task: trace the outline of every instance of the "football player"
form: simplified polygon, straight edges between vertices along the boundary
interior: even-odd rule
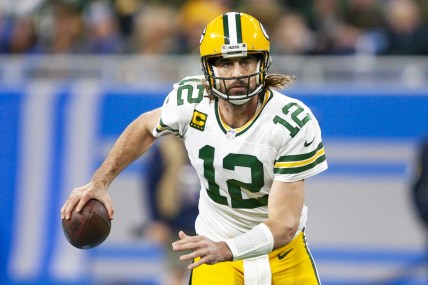
[[[129,125],[116,142],[106,159],[87,185],[74,189],[60,211],[62,218],[69,218],[72,209],[77,205],[77,212],[91,197],[103,201],[113,219],[113,208],[107,190],[111,182],[125,167],[144,153],[158,136],[172,134],[182,139],[187,149],[189,158],[199,177],[201,184],[199,203],[199,212],[195,225],[197,236],[191,236],[182,231],[178,233],[180,238],[172,244],[173,250],[183,252],[180,259],[189,262],[188,268],[192,270],[190,284],[319,284],[318,273],[306,242],[304,231],[307,218],[307,208],[304,204],[304,180],[327,169],[327,164],[319,124],[310,109],[302,102],[284,95],[276,90],[292,84],[293,78],[286,75],[268,74],[268,69],[271,63],[269,38],[261,23],[249,14],[230,12],[216,18],[206,26],[201,37],[200,50],[203,76],[188,77],[176,84],[166,98],[162,107],[142,115]]]

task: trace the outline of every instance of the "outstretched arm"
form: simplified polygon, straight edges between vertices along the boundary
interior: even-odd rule
[[[111,201],[107,191],[108,187],[121,171],[138,158],[152,145],[155,139],[152,133],[160,117],[161,109],[159,108],[152,111],[142,114],[130,124],[119,137],[101,166],[97,170],[88,184],[74,189],[69,197],[61,208],[61,218],[69,219],[75,206],[78,213],[89,199],[96,199],[102,202],[106,207],[111,219],[113,219],[113,209]]]

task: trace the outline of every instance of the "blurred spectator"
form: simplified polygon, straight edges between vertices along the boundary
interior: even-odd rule
[[[77,1],[57,0],[59,1],[50,1],[45,7],[42,12],[46,19],[40,19],[40,23],[39,31],[43,32],[41,45],[43,46],[44,52],[51,53],[57,53],[61,54],[70,53],[85,53],[84,28],[84,22],[82,14],[84,3]]]
[[[37,46],[37,36],[34,23],[32,17],[21,17],[16,19],[9,18],[9,21],[7,23],[7,29],[4,25],[5,28],[3,36],[0,36],[1,41],[0,48],[0,52],[8,53],[13,54],[30,54],[39,52],[39,48]]]
[[[311,27],[311,18],[313,13],[314,7],[314,0],[282,0],[281,2],[287,11],[292,11],[302,16],[309,27],[310,25]]]
[[[243,1],[240,1],[237,10],[241,12],[248,13],[256,18],[262,23],[266,30],[268,34],[272,34],[277,24],[278,19],[280,18],[283,12],[283,8],[282,4],[277,1],[279,0],[247,0]]]
[[[302,16],[310,30],[313,31],[314,44],[311,54],[323,55],[334,54],[353,54],[361,52],[375,54],[384,48],[384,36],[381,32],[383,20],[382,19],[381,1],[377,0],[282,0],[288,10],[295,11]]]
[[[47,0],[0,0],[0,17],[3,15],[13,15],[19,18],[22,17],[26,17],[33,13],[41,3],[45,2]]]
[[[199,53],[199,41],[203,30],[210,20],[227,11],[229,9],[225,5],[226,1],[204,0],[188,0],[179,10],[178,14],[179,40],[178,38],[181,53]]]
[[[421,14],[422,20],[424,23],[428,23],[428,1],[426,0],[415,0],[416,3]]]
[[[343,19],[345,23],[349,25],[359,29],[370,30],[378,29],[382,24],[382,15],[381,4],[379,0],[346,0],[348,1],[343,1],[342,8]]]
[[[118,22],[120,33],[126,38],[130,37],[133,33],[134,23],[134,18],[135,14],[139,11],[140,6],[143,4],[143,0],[114,0],[114,8]]]
[[[310,28],[314,31],[315,37],[315,44],[313,52],[315,54],[329,54],[333,53],[334,47],[334,41],[339,30],[342,24],[338,0],[314,0],[309,13],[308,19],[308,24]]]
[[[339,26],[334,38],[334,53],[339,54],[353,54],[358,53],[371,54],[375,54],[384,48],[384,38],[381,33],[382,23],[382,13],[380,0],[347,0],[342,2],[340,13],[343,15],[343,24]]]
[[[272,48],[274,52],[297,55],[317,55],[365,53],[377,55],[424,55],[428,53],[428,1],[424,0],[244,0],[239,1],[217,0],[76,0],[40,0],[26,5],[0,1],[0,53],[32,54],[37,53],[56,53],[67,54],[71,53],[112,54],[130,53],[143,54],[180,54],[197,53],[200,34],[208,19],[228,11],[240,11],[254,15],[262,21],[269,35],[279,39]]]
[[[188,278],[189,271],[186,263],[179,260],[181,253],[172,251],[171,243],[177,239],[179,230],[183,230],[187,233],[194,235],[195,233],[194,225],[198,210],[200,183],[196,173],[188,160],[187,154],[182,141],[173,136],[165,136],[155,143],[148,155],[147,167],[147,172],[144,178],[147,191],[147,197],[148,203],[143,200],[143,204],[148,206],[150,219],[148,223],[134,229],[134,233],[139,236],[146,238],[164,247],[166,252],[167,264],[169,270],[166,285],[182,285]]]
[[[380,53],[387,55],[424,55],[428,54],[428,27],[422,20],[421,14],[415,1],[411,0],[390,0],[386,2],[385,11],[386,29],[385,27],[386,48]]]
[[[343,55],[355,54],[356,50],[357,44],[362,34],[361,30],[353,26],[344,24],[338,24],[334,32],[331,36],[331,45],[330,49],[332,54]]]
[[[273,31],[272,38],[272,53],[280,54],[293,55],[297,55],[308,54],[313,50],[314,41],[313,34],[307,26],[302,16],[296,13],[285,13],[279,18],[275,27]]]
[[[149,5],[141,9],[140,13],[136,15],[134,35],[131,45],[131,50],[139,54],[166,54],[177,53],[178,49],[178,45],[176,37],[176,14],[173,8],[166,5]]]
[[[86,10],[86,31],[88,50],[90,53],[105,54],[121,53],[123,48],[123,42],[119,30],[117,19],[113,13],[112,8],[109,2],[104,0],[98,0],[90,3]]]

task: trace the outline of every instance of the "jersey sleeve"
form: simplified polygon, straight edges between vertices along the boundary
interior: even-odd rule
[[[162,107],[161,116],[156,126],[153,131],[153,136],[158,137],[168,134],[173,134],[181,138],[183,137],[187,129],[187,127],[192,117],[193,109],[193,105],[186,102],[181,99],[178,95],[178,89],[180,85],[177,82],[172,90],[165,99]]]
[[[307,178],[317,174],[327,169],[328,167],[326,159],[324,147],[322,142],[321,131],[317,120],[310,110],[305,106],[306,111],[310,118],[299,131],[295,136],[287,140],[285,140],[279,151],[274,164],[274,180],[286,182],[292,182]]]

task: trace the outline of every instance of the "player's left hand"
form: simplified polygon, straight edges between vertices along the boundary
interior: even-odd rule
[[[229,248],[225,242],[214,242],[204,236],[190,236],[186,235],[182,230],[179,233],[180,240],[176,241],[172,243],[172,247],[174,251],[182,251],[189,250],[193,252],[180,256],[180,260],[183,261],[192,260],[200,256],[199,260],[189,265],[187,268],[191,270],[203,264],[207,264],[211,265],[219,262],[226,261],[231,261],[233,256]]]

